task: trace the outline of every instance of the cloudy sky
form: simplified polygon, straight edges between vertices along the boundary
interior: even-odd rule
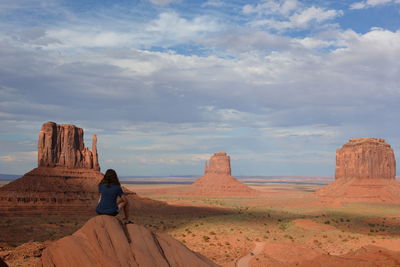
[[[224,151],[231,155],[233,175],[334,175],[335,151],[352,137],[383,137],[400,154],[400,0],[262,0],[258,1],[228,0],[0,0],[0,173],[23,174],[36,166],[37,137],[42,123],[49,121],[74,124],[85,129],[86,146],[91,144],[90,136],[97,132],[102,169],[113,167],[122,175],[170,175],[201,174],[204,162],[213,152]]]

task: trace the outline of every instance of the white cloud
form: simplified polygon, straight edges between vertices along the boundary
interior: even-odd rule
[[[22,162],[31,162],[37,160],[37,151],[30,151],[28,152],[16,152],[11,154],[5,155],[0,156],[0,161],[7,163]]]
[[[57,49],[61,47],[81,48],[84,47],[104,47],[125,46],[133,43],[134,38],[133,34],[108,31],[104,31],[98,30],[91,28],[79,27],[81,28],[57,29],[47,30],[47,36],[53,39],[58,40],[52,47]]]
[[[308,8],[300,10],[283,20],[271,19],[265,19],[255,20],[251,22],[251,25],[257,27],[264,26],[268,28],[273,29],[280,31],[284,31],[288,29],[306,29],[314,24],[318,25],[335,18],[343,15],[343,11],[339,10],[325,10],[325,9],[312,6]]]
[[[296,0],[267,0],[262,3],[254,5],[248,4],[244,6],[243,5],[242,12],[245,14],[251,14],[255,13],[259,15],[271,14],[278,13],[286,16],[287,15],[298,8],[300,3]]]
[[[179,16],[176,12],[166,12],[160,14],[158,18],[150,22],[146,28],[146,32],[152,34],[152,38],[157,39],[162,43],[163,41],[169,42],[173,41],[177,42],[184,41],[189,41],[195,39],[200,38],[202,34],[209,32],[215,32],[221,29],[215,19],[207,16],[201,16],[195,17],[191,20],[189,20]]]
[[[121,31],[120,29],[108,30],[104,28],[82,23],[82,25],[73,25],[63,28],[54,27],[42,32],[43,36],[42,39],[47,41],[42,45],[35,40],[35,45],[39,45],[44,49],[49,49],[58,50],[61,48],[69,48],[73,49],[86,48],[126,47],[142,48],[146,48],[154,46],[168,47],[173,45],[200,40],[207,34],[220,31],[222,26],[215,18],[204,15],[194,17],[189,19],[182,17],[177,13],[173,11],[167,11],[159,14],[157,18],[144,23],[132,23],[131,30]]]
[[[171,4],[172,3],[179,2],[182,0],[148,0],[153,4],[163,6]]]
[[[201,5],[204,7],[220,7],[225,5],[225,2],[224,2],[220,0],[209,0]]]
[[[352,4],[350,7],[350,9],[363,9],[387,4],[392,3],[400,3],[400,0],[368,0],[364,1],[358,2]]]
[[[332,10],[325,10],[321,8],[311,7],[306,9],[299,13],[297,13],[290,17],[291,24],[295,27],[300,28],[304,28],[308,27],[309,24],[314,21],[318,23],[333,19],[344,14],[343,13],[342,11]]]

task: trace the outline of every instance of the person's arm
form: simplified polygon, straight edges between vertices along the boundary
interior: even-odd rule
[[[118,201],[117,202],[118,204],[123,203],[127,203],[128,201],[125,195],[123,194],[119,196],[118,197]]]
[[[101,200],[102,190],[100,184],[99,186],[99,190],[98,188],[99,192],[99,197],[98,204],[99,204]]]

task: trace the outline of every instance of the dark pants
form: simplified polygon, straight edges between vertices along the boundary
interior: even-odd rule
[[[107,214],[109,213],[101,213],[97,211],[96,211],[98,215],[105,215],[114,216],[118,215],[118,211],[117,211],[113,213]]]

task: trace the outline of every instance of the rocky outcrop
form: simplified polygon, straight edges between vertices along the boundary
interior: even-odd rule
[[[94,214],[93,208],[96,204],[99,196],[98,191],[98,184],[104,175],[99,171],[100,167],[98,162],[97,143],[97,136],[93,135],[92,151],[85,147],[83,139],[84,134],[83,129],[75,126],[66,124],[58,125],[53,122],[47,122],[42,125],[39,135],[38,142],[38,167],[25,174],[24,176],[0,188],[0,215],[26,216],[53,214],[75,215],[82,214]]]
[[[166,234],[149,232],[145,227],[135,224],[122,225],[115,217],[103,215],[91,219],[79,230],[72,235],[58,240],[43,251],[40,262],[37,267],[51,267],[55,266],[72,267],[80,266],[113,267],[132,266],[183,267],[187,266],[200,267],[209,267],[217,265],[202,255],[192,251],[178,241]]]
[[[394,152],[390,145],[386,143],[384,139],[376,138],[359,138],[351,140],[336,152],[336,166],[335,181],[317,191],[317,196],[328,203],[365,202],[383,202],[400,203],[400,183],[395,180],[396,166]]]
[[[8,267],[8,266],[0,257],[0,267]]]
[[[38,167],[64,167],[72,169],[77,168],[100,170],[97,152],[97,138],[95,134],[93,137],[92,152],[84,145],[84,133],[82,128],[79,128],[74,125],[66,124],[57,125],[55,122],[48,122],[43,124],[39,134],[38,145]]]
[[[246,195],[253,195],[259,193],[259,192],[238,181],[237,179],[231,176],[231,172],[230,157],[224,152],[216,152],[206,163],[204,172],[204,176],[201,177],[194,182],[193,185],[197,190],[191,191],[190,190],[190,194],[211,195],[225,196]]]
[[[335,179],[386,179],[395,180],[396,170],[396,165],[394,152],[390,145],[386,143],[384,139],[378,138],[358,138],[356,139],[352,139],[340,149],[336,150],[336,166]]]

